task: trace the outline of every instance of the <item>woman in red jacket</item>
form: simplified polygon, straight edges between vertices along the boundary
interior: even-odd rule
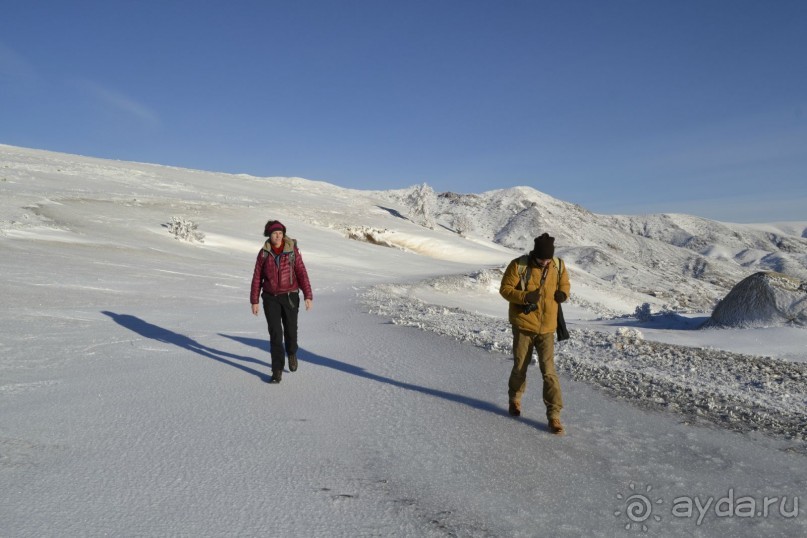
[[[257,257],[252,282],[250,300],[253,314],[257,316],[259,311],[259,293],[263,299],[263,307],[267,322],[270,336],[270,348],[273,374],[269,382],[275,384],[280,382],[285,365],[285,357],[288,353],[289,369],[292,373],[297,370],[298,363],[296,355],[298,349],[297,336],[297,320],[300,303],[299,290],[303,292],[306,310],[311,310],[313,297],[309,278],[301,255],[296,245],[296,240],[287,237],[285,225],[276,220],[270,220],[265,225],[264,236],[269,238]]]

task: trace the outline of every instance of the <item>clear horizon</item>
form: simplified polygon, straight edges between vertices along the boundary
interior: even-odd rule
[[[475,192],[525,185],[598,213],[686,213],[729,222],[807,221],[807,126],[803,54],[807,47],[807,4],[790,0],[769,4],[747,1],[648,3],[441,1],[382,2],[381,1],[192,3],[28,2],[6,7],[0,25],[0,143],[89,156],[260,176],[297,176],[357,189],[395,189],[425,182],[438,191]]]

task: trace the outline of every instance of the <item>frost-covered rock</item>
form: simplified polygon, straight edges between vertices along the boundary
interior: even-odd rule
[[[733,327],[740,328],[792,325],[807,327],[807,282],[780,273],[770,272],[758,272],[737,284],[715,308],[707,326]]]
[[[638,320],[643,322],[650,321],[652,317],[651,305],[645,301],[641,306],[637,306],[635,310],[634,315]]]
[[[410,207],[410,215],[413,221],[418,223],[430,229],[434,229],[435,225],[434,216],[436,200],[436,194],[428,184],[424,183],[413,187],[410,193],[405,200]]]
[[[204,243],[205,234],[197,230],[198,224],[183,217],[173,216],[170,222],[162,225],[168,229],[169,233],[173,235],[176,239],[191,242],[197,242]]]

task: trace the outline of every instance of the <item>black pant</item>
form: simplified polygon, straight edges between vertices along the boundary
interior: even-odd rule
[[[275,296],[266,293],[262,293],[264,312],[267,320],[270,339],[270,350],[272,362],[272,370],[284,370],[286,353],[295,355],[298,349],[297,338],[297,324],[300,300],[298,291]]]

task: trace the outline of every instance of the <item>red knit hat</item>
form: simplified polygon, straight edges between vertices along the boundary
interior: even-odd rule
[[[264,237],[271,237],[272,232],[277,231],[282,231],[285,236],[286,232],[286,228],[280,221],[274,220],[269,220],[266,224],[264,230]]]

